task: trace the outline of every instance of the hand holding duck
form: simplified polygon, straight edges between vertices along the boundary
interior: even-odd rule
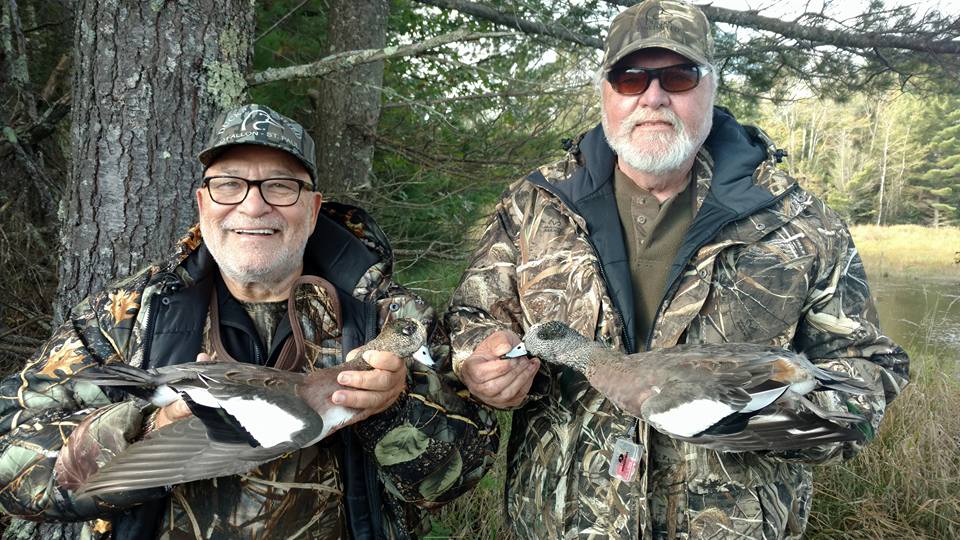
[[[462,381],[476,398],[493,407],[504,409],[519,405],[527,395],[539,367],[539,360],[526,358],[521,361],[503,359],[504,355],[513,350],[520,342],[520,337],[510,331],[498,331],[490,335],[479,344],[470,356],[464,360],[459,370],[459,375]],[[516,355],[512,358],[518,358],[523,355]]]

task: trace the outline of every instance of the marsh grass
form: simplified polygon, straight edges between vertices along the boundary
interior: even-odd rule
[[[858,250],[865,263],[870,276],[900,275],[953,276],[960,280],[960,265],[956,262],[960,256],[960,227],[941,227],[936,229],[917,225],[876,226],[870,225],[858,225],[850,228]]]
[[[911,383],[888,411],[878,437],[853,461],[837,466],[818,468],[815,473],[815,499],[808,533],[810,538],[960,538],[960,397],[960,371],[956,355],[941,351],[924,351],[912,357]]]

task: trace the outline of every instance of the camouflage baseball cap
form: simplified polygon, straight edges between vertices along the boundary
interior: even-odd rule
[[[713,61],[714,45],[709,22],[704,14],[697,6],[679,0],[646,0],[627,9],[613,19],[605,43],[603,65],[604,71],[608,71],[618,62],[631,53],[644,48],[662,48],[670,50],[700,64],[707,64]]]
[[[230,147],[243,144],[261,145],[276,148],[289,153],[301,161],[315,184],[317,179],[315,145],[313,139],[300,124],[266,106],[255,104],[249,104],[222,113],[216,120],[208,143],[198,156],[199,161],[208,168],[217,156]]]

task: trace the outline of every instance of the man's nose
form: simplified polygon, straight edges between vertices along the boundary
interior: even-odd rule
[[[244,213],[250,215],[261,215],[272,211],[272,206],[266,202],[262,195],[259,185],[251,185],[245,199],[239,206],[239,210]]]
[[[650,82],[648,89],[640,95],[640,103],[650,108],[654,109],[666,106],[670,101],[670,94],[661,87],[659,79],[655,79]]]

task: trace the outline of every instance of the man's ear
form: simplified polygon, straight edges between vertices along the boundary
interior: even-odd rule
[[[311,195],[313,199],[313,206],[311,232],[314,230],[317,222],[320,209],[322,205],[323,199],[322,194],[318,192],[313,192]]]
[[[195,192],[197,203],[198,213],[203,211],[203,187],[199,187]]]

